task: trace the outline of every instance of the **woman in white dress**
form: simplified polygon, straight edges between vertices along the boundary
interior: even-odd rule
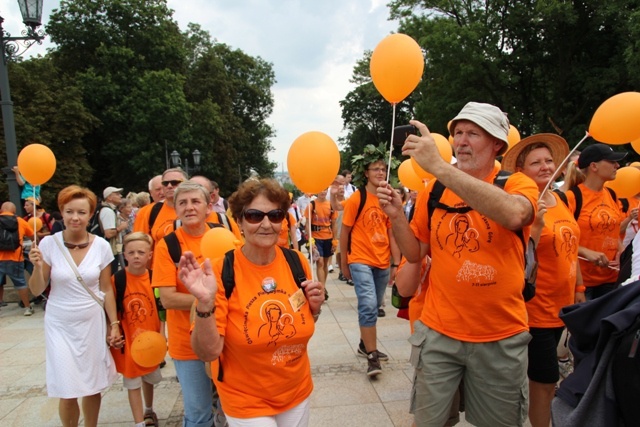
[[[97,198],[90,190],[77,186],[69,186],[62,190],[57,199],[66,230],[46,237],[37,245],[33,245],[29,257],[35,266],[28,285],[34,295],[42,294],[50,278],[51,286],[45,317],[46,377],[48,396],[60,398],[59,413],[63,426],[77,426],[81,415],[77,399],[82,396],[82,409],[85,426],[96,426],[101,402],[101,392],[110,386],[117,377],[114,363],[107,346],[121,347],[124,343],[118,325],[115,300],[110,281],[110,263],[114,259],[108,241],[87,232],[87,225],[96,207]],[[75,266],[85,285],[78,280],[71,263]]]

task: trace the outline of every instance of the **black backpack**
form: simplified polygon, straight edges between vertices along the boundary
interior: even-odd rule
[[[0,251],[8,251],[15,252],[21,245],[20,238],[18,229],[19,229],[17,216],[13,215],[0,215]]]
[[[124,313],[123,300],[126,288],[126,269],[122,269],[113,274],[116,291],[115,296],[116,304],[116,308],[118,313]],[[161,304],[158,307],[159,298],[155,298],[156,302],[156,309],[157,313],[160,310]],[[147,269],[149,278],[149,284],[152,280],[152,271]]]
[[[115,210],[110,206],[105,204],[101,204],[96,210],[91,218],[87,227],[87,231],[95,235],[103,238],[105,237],[103,228],[100,221],[100,212],[105,208],[111,209],[116,217],[117,219],[117,214]]]
[[[169,254],[176,267],[178,266],[182,253],[182,249],[181,247],[175,231],[163,237],[167,246]],[[222,224],[206,223],[209,228],[224,227]]]
[[[581,190],[578,186],[575,186],[566,191],[570,191],[574,194],[575,200],[575,204],[574,219],[577,221],[580,215],[581,210],[583,201]],[[558,190],[553,190],[560,198],[567,207],[568,205],[568,200],[566,194]],[[627,213],[629,206],[629,201],[626,199],[620,199],[622,206],[622,212]],[[608,190],[614,202],[617,202],[617,196],[614,190],[608,187],[603,187]]]
[[[520,240],[523,246],[525,266],[525,279],[522,294],[525,301],[531,300],[535,295],[537,271],[538,263],[535,245],[533,239],[529,238],[528,242],[525,242],[523,231],[520,229],[514,232]],[[436,180],[429,195],[428,204],[428,221],[431,225],[431,219],[435,209],[442,209],[449,213],[454,213],[463,214],[469,212],[474,209],[468,206],[457,208],[451,207],[440,202],[440,200],[446,187],[441,182]],[[493,185],[503,189],[511,173],[500,170],[494,179]]]

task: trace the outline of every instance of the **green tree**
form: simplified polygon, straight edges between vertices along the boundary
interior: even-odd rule
[[[87,160],[82,141],[99,123],[83,104],[81,90],[58,69],[50,58],[37,57],[21,62],[10,62],[9,67],[9,76],[14,110],[18,152],[26,145],[36,142],[50,147],[56,157],[56,171],[52,179],[43,186],[41,194],[44,206],[50,210],[57,210],[56,197],[59,190],[72,183],[86,185],[91,177],[92,169]],[[0,183],[0,196],[6,201],[9,197],[5,180]],[[6,159],[4,137],[0,136],[2,140],[0,144],[0,156]],[[1,136],[4,131],[0,129]]]
[[[611,95],[638,87],[639,75],[636,67],[638,44],[632,34],[638,34],[638,2],[628,0],[573,2],[546,0],[508,1],[424,0],[395,0],[390,3],[391,18],[401,18],[400,31],[413,36],[426,52],[427,60],[424,78],[417,91],[416,115],[435,129],[444,129],[447,123],[466,102],[474,100],[496,104],[509,114],[510,120],[524,136],[539,132],[555,132],[561,134],[572,144],[583,136],[595,109]]]

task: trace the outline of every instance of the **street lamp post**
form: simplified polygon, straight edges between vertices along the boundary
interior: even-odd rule
[[[36,30],[41,24],[43,0],[18,0],[24,24],[28,27],[22,31],[22,37],[12,37],[3,27],[4,18],[0,16],[0,47],[1,51],[0,66],[0,82],[1,104],[7,159],[7,165],[3,170],[7,177],[10,199],[16,206],[19,213],[21,210],[19,187],[12,169],[17,163],[17,147],[15,129],[15,125],[8,74],[8,63],[11,58],[22,55],[25,51],[35,43],[41,44],[45,34],[43,30]]]
[[[190,177],[193,172],[197,172],[200,168],[201,156],[201,152],[197,149],[192,152],[194,166],[192,167],[189,166],[189,157],[187,156],[184,160],[184,169],[188,176]],[[183,162],[179,153],[174,149],[170,155],[172,166],[175,167],[182,167]]]

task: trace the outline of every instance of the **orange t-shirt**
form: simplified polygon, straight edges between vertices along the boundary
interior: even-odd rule
[[[360,201],[361,193],[358,189],[354,194],[344,201],[344,208],[342,221],[343,225],[352,227],[351,234],[351,253],[347,254],[348,264],[360,263],[377,268],[385,269],[389,267],[390,259],[390,248],[389,233],[391,226],[390,220],[380,207],[378,198],[374,193],[368,192],[365,204],[354,226],[354,222]]]
[[[243,237],[235,220],[231,216],[227,215],[227,219],[231,228],[230,232],[231,231],[238,240],[243,241]],[[217,224],[221,223],[216,212],[212,211],[208,216],[205,221],[208,223]],[[220,214],[223,215],[225,214]]]
[[[167,318],[169,353],[172,358],[179,360],[197,360],[198,358],[192,349],[190,338],[190,310],[167,309]],[[188,294],[190,293],[178,277],[177,268],[170,256],[165,239],[156,242],[153,269],[152,287],[175,287],[178,292]],[[200,243],[202,236],[192,236],[184,232],[181,227],[175,232],[183,253],[190,250],[200,264],[204,261],[201,252]]]
[[[234,251],[235,290],[227,301],[221,277],[223,258],[218,259],[214,266],[218,287],[216,298],[216,320],[218,332],[224,337],[224,346],[219,362],[223,371],[223,381],[218,381],[217,375],[213,375],[226,414],[238,418],[249,418],[272,415],[286,411],[298,405],[311,394],[313,387],[307,345],[316,328],[307,302],[296,312],[288,299],[299,290],[292,276],[291,271],[281,250],[276,247],[276,257],[269,265],[255,265],[244,256],[240,248]],[[307,277],[311,276],[309,264],[302,254],[297,252]],[[263,289],[263,285],[268,282],[276,284],[276,289],[268,294]]]
[[[332,219],[334,222],[337,218],[337,212],[332,212],[330,201],[326,200],[323,202],[316,200],[309,204],[305,211],[305,217],[309,218],[311,214],[312,236],[314,239],[323,240],[333,239],[334,238],[332,230]],[[320,227],[318,231],[313,231],[313,227]],[[313,210],[313,204],[315,204],[315,210]]]
[[[625,217],[620,206],[613,199],[608,190],[592,191],[583,184],[578,185],[582,195],[582,206],[578,222],[581,231],[580,240],[580,246],[605,254],[610,261],[614,260],[619,246],[620,223]],[[607,267],[601,267],[587,261],[579,260],[584,286],[589,287],[597,286],[606,283],[611,283],[617,281],[618,271]],[[566,192],[570,212],[575,212],[576,205],[573,191]]]
[[[160,322],[156,308],[155,300],[147,272],[142,275],[134,275],[126,271],[126,287],[123,299],[123,305],[124,313],[118,313],[118,319],[125,338],[125,344],[122,349],[110,348],[113,357],[116,364],[117,371],[127,378],[136,378],[153,372],[157,367],[146,368],[136,364],[131,356],[132,343],[139,334],[146,331],[159,332]],[[112,276],[111,281],[115,296],[116,290],[114,277]]]
[[[173,207],[168,206],[166,202],[158,202],[163,204],[150,230],[149,227],[149,219],[151,212],[151,206],[147,209],[144,208],[139,211],[136,217],[133,231],[139,231],[150,234],[155,243],[161,240],[165,236],[174,231],[174,222],[177,218],[175,210]]]
[[[24,261],[23,250],[22,245],[21,245],[14,251],[0,251],[0,261],[11,261],[20,262]],[[18,228],[18,234],[20,243],[22,244],[25,234],[28,237],[33,237],[33,230],[29,223],[28,223],[22,218],[16,216],[17,220]],[[10,216],[14,216],[14,214],[7,212],[2,212],[0,215]]]
[[[432,260],[429,285],[421,320],[427,326],[453,339],[470,342],[488,342],[500,340],[528,330],[526,309],[522,293],[524,282],[524,249],[520,238],[514,233],[473,209],[465,214],[449,213],[440,209],[435,209],[429,226],[427,204],[434,180],[424,192],[419,194],[411,227],[420,241],[430,244]],[[537,207],[538,188],[533,181],[521,173],[513,173],[506,182],[504,189],[507,193],[521,195],[531,202],[535,213]],[[463,207],[467,204],[449,189],[445,189],[440,202],[448,206]],[[495,169],[484,181],[491,184],[499,169]],[[523,230],[525,241],[529,240],[530,230],[529,224]]]
[[[278,237],[278,245],[282,247],[289,248],[289,229],[296,229],[296,224],[295,216],[288,212],[287,213],[286,220],[282,222],[281,230]]]
[[[561,308],[574,303],[578,261],[577,257],[580,238],[580,230],[572,214],[555,193],[556,206],[547,208],[547,212],[544,217],[545,224],[537,248],[538,265],[535,297],[526,303],[530,327],[549,328],[560,327],[565,324],[558,317]]]

